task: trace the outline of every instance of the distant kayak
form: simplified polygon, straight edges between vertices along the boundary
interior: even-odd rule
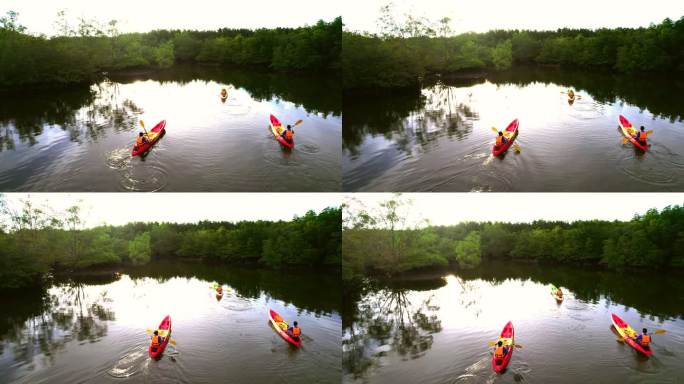
[[[283,320],[281,321],[277,321],[278,318],[283,319],[278,313],[271,309],[269,311],[269,318],[271,322],[275,329],[282,338],[289,343],[297,347],[301,346],[301,339],[297,340],[293,339],[287,332],[288,327],[288,323]]]
[[[635,138],[636,130],[633,126],[623,115],[619,115],[619,123],[622,134],[629,139],[629,140],[635,147],[644,151],[648,150],[648,145],[644,145]]]
[[[168,314],[162,321],[159,326],[157,330],[159,335],[164,338],[162,343],[158,347],[154,348],[150,342],[149,348],[149,356],[152,358],[157,358],[165,349],[169,341],[171,333],[171,320]]]
[[[518,133],[518,128],[519,124],[518,119],[514,119],[503,132],[504,136],[507,140],[504,144],[498,146],[495,144],[492,148],[492,153],[495,157],[505,152],[512,144],[516,137]]]
[[[560,288],[557,288],[555,285],[551,284],[551,293],[558,302],[562,302],[563,298]]]
[[[132,156],[137,156],[142,154],[148,151],[163,135],[165,131],[166,120],[162,120],[154,127],[149,131],[147,136],[148,142],[138,147],[137,144],[134,144],[132,152]]]
[[[512,324],[513,323],[509,321],[503,329],[497,342],[502,340],[503,346],[508,346],[509,350],[504,356],[503,359],[497,359],[495,355],[492,358],[492,366],[495,372],[500,373],[506,368],[509,363],[513,353],[514,345],[514,329]]]
[[[281,123],[275,116],[271,114],[270,117],[270,127],[273,134],[277,141],[282,145],[288,148],[293,148],[295,143],[293,139],[290,143],[282,137],[282,134],[286,129]]]
[[[630,326],[615,314],[611,314],[613,324],[616,330],[627,344],[638,351],[646,356],[652,356],[652,351],[650,347],[644,347],[639,344],[635,341],[637,334]]]

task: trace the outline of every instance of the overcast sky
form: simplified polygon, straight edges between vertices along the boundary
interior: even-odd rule
[[[684,193],[510,193],[460,193],[405,193],[401,198],[409,198],[414,202],[408,222],[416,222],[427,218],[434,225],[448,225],[468,221],[478,221],[529,222],[540,219],[569,221],[598,219],[607,220],[630,220],[636,213],[642,214],[651,208],[662,208],[669,205],[684,205]],[[388,200],[393,194],[377,193],[357,193],[352,195],[346,194],[344,200],[353,197],[362,202],[368,209],[377,207],[378,203]]]
[[[646,1],[624,0],[582,0],[564,1],[530,0],[393,0],[395,11],[399,18],[406,13],[436,21],[444,17],[452,18],[451,28],[457,33],[470,32],[484,32],[494,29],[513,29],[554,30],[560,27],[587,28],[593,29],[601,27],[638,27],[660,22],[667,17],[675,20],[684,15],[684,2],[675,0],[654,0]],[[341,2],[343,20],[345,29],[355,31],[380,32],[376,27],[380,7],[391,2],[387,0],[349,0]]]
[[[280,1],[272,0],[250,0],[246,1],[220,0],[171,1],[167,0],[124,0],[112,1],[90,0],[0,0],[0,11],[3,15],[10,10],[19,11],[19,22],[28,28],[29,32],[50,35],[55,33],[54,23],[60,10],[65,10],[73,25],[79,17],[90,19],[94,18],[103,23],[115,19],[121,22],[120,28],[121,32],[143,32],[155,29],[187,29],[212,30],[224,27],[239,28],[254,28],[295,27],[314,24],[320,19],[330,21],[341,14],[337,1],[297,0]]]
[[[21,199],[25,199],[29,196],[34,205],[48,204],[53,211],[59,212],[81,201],[88,228],[105,223],[115,225],[138,221],[195,222],[202,220],[222,221],[259,220],[290,220],[296,215],[300,216],[311,210],[318,212],[327,207],[338,207],[341,203],[341,194],[327,193],[163,193],[159,194],[145,193],[130,194],[126,193],[37,193],[33,194],[9,193],[4,195],[8,204],[15,208],[21,206]]]

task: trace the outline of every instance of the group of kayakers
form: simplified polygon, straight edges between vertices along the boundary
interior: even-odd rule
[[[298,322],[294,321],[291,326],[288,326],[286,321],[278,314],[274,310],[270,310],[270,316],[276,329],[280,333],[283,338],[292,344],[298,346],[301,344],[302,330],[299,326]],[[168,341],[167,339],[170,335],[166,337],[160,335],[160,330],[158,329],[153,332],[150,343],[150,353],[155,357],[162,351]],[[211,287],[216,291],[217,296],[223,296],[223,286],[215,282]],[[168,322],[168,328],[164,332],[170,332],[170,317],[167,316]],[[164,321],[160,324],[160,328],[164,327],[165,322]],[[162,350],[159,350],[160,346]]]
[[[623,133],[626,137],[625,142],[629,140],[638,148],[643,150],[648,149],[647,136],[654,131],[647,131],[643,125],[642,125],[638,131],[624,116],[620,115],[619,117],[620,127]],[[518,132],[518,119],[516,119],[504,130],[499,130],[493,127],[492,128],[497,134],[492,152],[495,156],[504,153],[512,143]],[[573,101],[577,98],[581,98],[581,96],[576,94],[571,88],[567,92],[569,101]],[[519,152],[519,148],[516,148],[516,152]]]
[[[613,326],[623,341],[644,355],[649,356],[652,354],[651,345],[652,337],[647,328],[642,328],[642,332],[639,334],[634,330],[625,322],[616,315],[612,313]],[[494,347],[492,359],[492,364],[494,371],[498,373],[503,372],[511,358],[513,349],[521,346],[515,345],[512,321],[508,322],[504,328],[498,341],[492,344]],[[551,293],[554,297],[559,305],[563,302],[563,291],[552,284],[551,287]],[[655,331],[656,334],[665,333],[660,329]]]

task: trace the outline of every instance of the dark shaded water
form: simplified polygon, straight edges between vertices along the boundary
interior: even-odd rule
[[[675,383],[684,380],[681,358],[684,354],[684,289],[680,283],[682,276],[657,273],[631,275],[585,268],[555,267],[505,263],[493,263],[470,271],[420,280],[370,284],[345,296],[343,314],[343,356],[344,382],[394,383],[489,383],[493,382],[576,383]],[[653,357],[644,358],[618,339],[611,327],[611,313],[615,313],[636,329],[664,329],[666,333],[653,336]],[[489,342],[495,341],[508,320],[513,322],[516,334],[515,341],[523,348],[516,348],[506,372],[498,376],[492,369]],[[550,294],[550,284],[556,284],[565,292],[565,299],[559,305]]]
[[[195,66],[182,66],[163,72],[115,77],[90,86],[66,90],[46,90],[40,93],[0,93],[0,190],[10,191],[327,191],[340,189],[341,99],[338,78],[283,75]],[[138,119],[143,119],[149,129],[162,119],[167,119],[166,134],[144,159],[130,156],[135,137],[140,130]],[[287,125],[300,119],[304,122],[295,129],[296,147],[286,151],[275,141],[268,126],[271,112]],[[227,100],[221,101],[219,93],[222,88],[229,88]]]
[[[187,383],[231,382],[236,383],[339,383],[341,379],[340,320],[339,280],[320,273],[289,273],[274,271],[240,269],[194,264],[159,263],[151,267],[128,269],[119,274],[59,281],[44,292],[3,293],[0,303],[3,309],[0,326],[0,375],[2,383],[100,383],[104,382]],[[303,331],[302,349],[293,348],[278,336],[268,321],[268,308],[273,308],[287,320],[298,320]],[[145,330],[155,328],[168,313],[173,321],[172,338],[177,345],[169,344],[159,361],[149,359],[147,349],[150,337]],[[210,285],[215,281],[223,285],[226,294],[219,299]]]
[[[684,92],[684,79],[665,77],[634,78],[600,74],[518,69],[514,72],[489,75],[485,79],[469,80],[442,79],[428,82],[420,92],[377,96],[346,95],[344,100],[343,158],[343,191],[679,191],[684,190],[684,109],[681,96]],[[490,155],[495,136],[490,127],[504,129],[515,117],[521,121],[517,141],[521,153],[509,152],[497,159]],[[645,153],[636,150],[630,143],[622,144],[622,134],[617,130],[619,114],[625,115],[636,127],[642,125],[655,132],[649,137],[652,148]],[[581,97],[570,103],[563,91],[574,88]]]

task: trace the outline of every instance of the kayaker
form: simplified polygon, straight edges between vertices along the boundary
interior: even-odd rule
[[[217,294],[222,294],[222,287],[220,286],[219,285],[216,289]]]
[[[145,144],[149,143],[149,142],[146,135],[142,132],[139,132],[139,135],[136,141],[136,146],[139,147]]]
[[[221,97],[223,98],[227,98],[227,91],[224,87],[221,91]]]
[[[635,340],[638,344],[645,348],[648,348],[650,343],[650,335],[648,335],[646,327],[642,329],[642,334],[638,335]]]
[[[635,138],[636,140],[643,144],[646,144],[647,138],[647,134],[645,131],[645,127],[641,125],[640,129],[641,130],[636,132]]]
[[[571,88],[568,92],[568,97],[570,98],[574,98],[574,92]]]
[[[496,346],[494,353],[495,358],[498,359],[503,359],[504,357],[508,352],[508,347],[503,345],[503,341],[499,340]]]
[[[301,334],[301,330],[298,326],[298,322],[297,321],[293,321],[293,326],[289,327],[287,331],[294,340],[299,340]]]
[[[164,338],[158,335],[158,330],[155,330],[151,342],[153,348],[155,349],[162,343]]]
[[[503,134],[503,132],[499,131],[496,140],[496,146],[498,147],[506,143],[507,143],[508,140],[506,138]]]
[[[281,135],[285,141],[286,140],[289,144],[290,143],[292,142],[294,133],[292,129],[291,125],[287,125],[287,129],[283,131],[283,132]]]
[[[558,298],[562,298],[563,296],[562,290],[559,287],[556,292],[556,294]]]

